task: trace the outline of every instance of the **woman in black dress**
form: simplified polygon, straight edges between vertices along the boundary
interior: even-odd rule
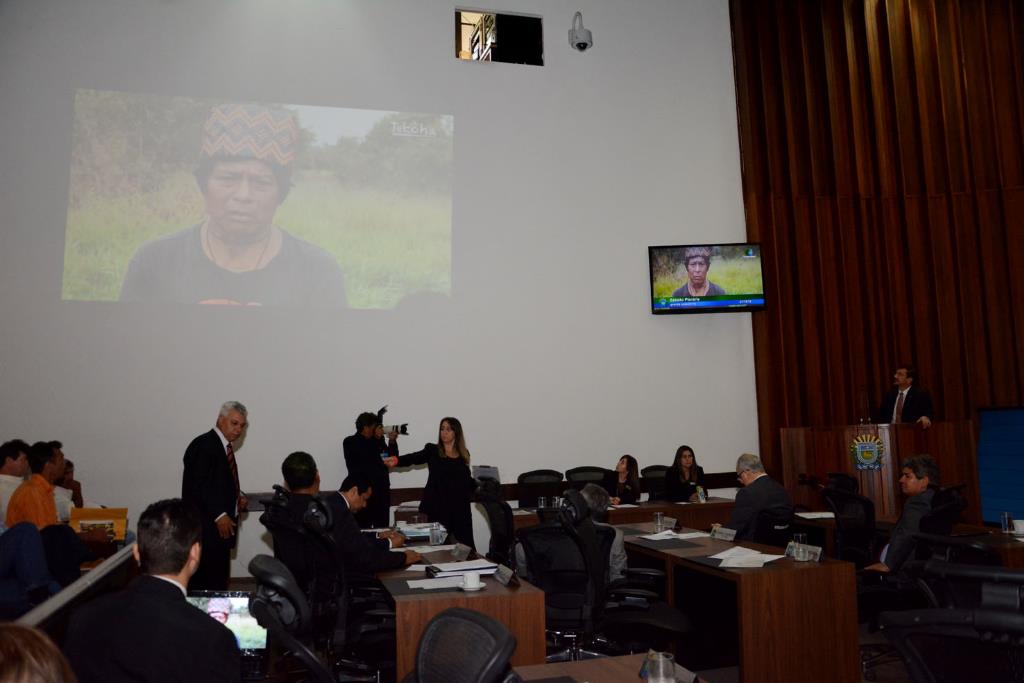
[[[419,509],[432,521],[441,523],[457,541],[475,549],[472,524],[471,503],[476,486],[469,467],[470,454],[466,446],[461,422],[453,417],[445,417],[440,421],[438,443],[427,443],[422,451],[398,457],[398,467],[422,464],[427,464],[429,472]]]
[[[638,462],[633,456],[626,454],[621,457],[616,466],[615,471],[614,489],[610,501],[613,505],[636,503],[639,499],[640,491]]]
[[[682,445],[677,450],[673,464],[667,472],[665,477],[666,497],[671,502],[695,502],[699,500],[697,490],[697,486],[704,487],[704,470],[696,463],[694,451],[688,446]]]

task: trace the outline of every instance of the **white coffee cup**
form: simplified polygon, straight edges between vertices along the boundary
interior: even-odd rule
[[[476,572],[467,572],[463,574],[463,588],[474,589],[481,587],[481,581],[480,574]]]
[[[1024,535],[1024,520],[1016,520],[1016,518],[1013,522],[1013,533],[1016,535]]]

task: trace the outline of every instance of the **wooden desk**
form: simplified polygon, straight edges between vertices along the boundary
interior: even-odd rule
[[[577,681],[586,681],[590,683],[621,683],[625,681],[639,681],[638,674],[646,654],[636,654],[626,656],[602,658],[571,662],[562,662],[528,666],[515,667],[515,672],[525,681],[541,680],[554,677],[567,676]],[[683,683],[691,683],[696,675],[685,670],[681,679],[677,671],[677,679]]]
[[[609,524],[628,524],[640,522],[651,522],[655,512],[661,512],[666,516],[676,518],[681,526],[698,529],[709,529],[713,523],[723,523],[727,522],[735,505],[734,501],[726,498],[712,498],[706,503],[681,504],[664,501],[643,502],[634,507],[619,507],[609,509]],[[514,530],[537,525],[540,520],[534,508],[513,509]],[[413,514],[421,514],[418,510],[400,509],[395,512],[395,520],[409,520]]]
[[[407,580],[426,578],[423,571],[400,571],[382,572],[378,577],[391,594],[395,602],[397,651],[397,675],[399,681],[414,670],[416,653],[423,632],[428,622],[439,613],[451,607],[460,607],[486,614],[504,624],[517,638],[517,647],[511,661],[514,666],[543,663],[545,658],[545,613],[543,592],[522,579],[520,588],[505,588],[492,577],[482,577],[486,589],[472,594],[459,591],[418,590],[413,594],[402,594],[398,592]],[[424,553],[424,562],[446,562],[454,559],[448,551]]]
[[[653,550],[630,541],[636,535],[626,530],[626,546],[631,566],[653,566],[664,569],[668,577],[668,598],[693,620],[698,629],[689,643],[703,654],[717,649],[735,661],[717,661],[713,666],[739,665],[740,680],[746,683],[758,681],[860,682],[855,574],[853,563],[833,561],[799,563],[785,557],[758,569],[721,569],[693,561],[732,547],[732,543],[705,538],[688,540],[695,547]],[[780,555],[781,549],[744,542],[740,545]],[[632,524],[631,528],[652,532],[654,524]],[[683,662],[688,653],[680,652]]]
[[[1011,535],[1002,533],[1000,530],[978,525],[959,523],[953,527],[953,534],[965,540],[988,546],[999,554],[1004,567],[1014,569],[1024,569],[1024,543]],[[795,516],[793,526],[808,530],[810,536],[816,532],[817,537],[823,541],[826,554],[834,557],[836,526],[834,518],[807,519]],[[878,520],[875,528],[887,535],[896,525],[890,521]],[[880,544],[876,551],[880,553],[882,548]]]

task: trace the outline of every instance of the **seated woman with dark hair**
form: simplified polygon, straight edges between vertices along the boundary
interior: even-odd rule
[[[666,473],[665,482],[666,498],[672,502],[695,502],[699,500],[697,488],[704,486],[704,471],[696,462],[693,449],[686,445],[682,445],[677,449],[673,464]]]
[[[626,454],[621,457],[616,466],[615,471],[616,475],[608,491],[612,494],[609,502],[614,505],[636,503],[639,499],[641,491],[639,481],[639,469],[637,460],[632,455]]]

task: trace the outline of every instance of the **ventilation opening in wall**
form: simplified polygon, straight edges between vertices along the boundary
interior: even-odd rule
[[[470,61],[484,61],[539,65],[543,65],[543,45],[542,22],[541,17],[456,10],[455,15],[455,54],[458,59]]]

